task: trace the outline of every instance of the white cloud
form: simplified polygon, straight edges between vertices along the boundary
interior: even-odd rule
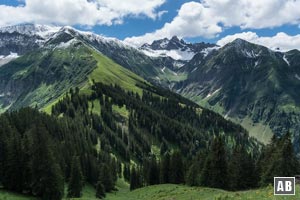
[[[232,0],[201,0],[197,2],[190,2],[183,4],[179,11],[177,16],[169,23],[167,23],[160,29],[142,36],[127,38],[126,41],[139,45],[144,43],[153,41],[155,39],[177,35],[181,37],[195,37],[199,36],[209,38],[217,36],[224,28],[233,27],[240,27],[243,29],[247,28],[256,29],[278,27],[287,24],[291,24],[296,25],[300,24],[300,0],[238,0],[240,1]]]
[[[222,32],[222,28],[216,24],[214,22],[213,16],[206,10],[202,4],[195,2],[189,2],[184,4],[183,4],[179,11],[178,10],[178,15],[174,18],[172,22],[166,24],[160,29],[152,33],[148,33],[142,36],[136,37],[126,38],[125,40],[126,42],[134,44],[138,46],[144,43],[150,42],[156,39],[165,38],[165,37],[169,38],[175,35],[179,37],[196,37],[200,35],[208,38],[213,37],[218,33]]]
[[[41,0],[25,0],[25,5],[16,7],[4,5],[0,5],[0,26],[12,25],[12,24],[28,22],[67,25],[76,25],[93,26],[98,24],[103,25],[109,25],[122,23],[125,17],[137,17],[142,15],[154,19],[162,15],[162,11],[156,11],[167,0],[121,0],[123,1],[115,0]]]
[[[229,35],[223,38],[217,42],[218,45],[223,46],[229,43],[238,38],[240,38],[256,44],[262,45],[267,47],[275,51],[278,47],[281,51],[286,51],[294,49],[296,49],[300,50],[300,34],[294,36],[286,35],[288,34],[282,32],[278,33],[274,36],[270,37],[259,37],[256,33],[252,32],[244,32],[242,33],[238,33],[233,35]]]

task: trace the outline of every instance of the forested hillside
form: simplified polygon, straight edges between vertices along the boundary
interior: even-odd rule
[[[104,197],[106,192],[114,191],[117,178],[123,178],[129,182],[132,190],[144,186],[163,183],[170,183],[206,186],[234,190],[251,188],[270,183],[270,178],[274,175],[291,175],[298,170],[298,164],[288,135],[282,139],[274,139],[273,144],[262,151],[262,145],[252,138],[248,137],[248,133],[240,126],[227,121],[219,115],[202,108],[187,100],[177,95],[144,83],[142,94],[127,91],[116,85],[105,85],[94,81],[91,94],[81,93],[78,88],[71,89],[67,94],[52,107],[52,116],[42,113],[35,109],[25,108],[18,111],[3,114],[0,119],[0,158],[1,184],[5,189],[29,194],[51,200],[63,198],[64,184],[68,186],[67,193],[68,197],[80,197],[83,186],[88,183],[96,188],[96,196],[100,198]],[[290,170],[285,170],[288,165]]]

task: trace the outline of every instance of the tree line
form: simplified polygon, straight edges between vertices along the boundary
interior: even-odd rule
[[[232,149],[226,149],[223,136],[214,137],[211,147],[206,150],[200,151],[194,156],[192,160],[186,159],[178,150],[171,153],[169,150],[163,153],[159,159],[153,155],[147,158],[137,167],[131,167],[130,188],[131,190],[150,185],[170,183],[177,184],[186,184],[190,186],[200,186],[224,189],[233,191],[251,189],[266,186],[273,183],[273,177],[293,177],[300,172],[300,164],[297,158],[291,142],[290,133],[286,133],[283,137],[276,137],[274,136],[270,144],[264,147],[260,155],[256,158],[243,147],[245,146],[237,145]]]

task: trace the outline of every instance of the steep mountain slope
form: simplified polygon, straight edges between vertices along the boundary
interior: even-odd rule
[[[265,47],[249,43],[240,39],[238,39],[233,42],[213,52],[204,60],[192,60],[186,67],[193,70],[189,75],[187,80],[178,84],[175,88],[178,92],[204,106],[211,108],[227,117],[247,126],[250,129],[254,127],[261,126],[262,129],[253,129],[252,134],[264,141],[268,141],[272,133],[280,135],[290,130],[294,136],[295,144],[299,142],[300,129],[299,124],[300,120],[299,116],[300,95],[297,91],[300,87],[299,72],[300,74],[299,56],[299,52],[295,50],[285,53],[271,51]],[[299,151],[299,145],[295,146]]]
[[[17,109],[26,106],[36,106],[40,108],[48,105],[48,109],[58,98],[72,87],[76,87],[85,88],[85,92],[89,92],[90,85],[93,81],[102,82],[109,84],[118,84],[129,90],[141,93],[141,89],[136,86],[137,83],[142,84],[144,80],[128,70],[120,66],[111,60],[68,34],[64,34],[64,37],[56,37],[52,40],[48,40],[48,46],[29,53],[1,67],[0,70],[1,83],[0,88],[0,104],[2,109]]]
[[[96,68],[96,62],[91,55],[91,51],[81,43],[74,42],[67,47],[62,47],[56,46],[52,48],[44,48],[29,53],[5,65],[0,68],[0,78],[1,76],[0,92],[2,95],[0,99],[2,109],[17,109],[24,106],[35,106],[42,107],[54,100],[67,91],[70,87],[79,85],[85,82],[89,73]]]

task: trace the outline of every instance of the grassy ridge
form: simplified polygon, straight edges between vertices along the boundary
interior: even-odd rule
[[[101,82],[108,85],[113,84],[117,84],[126,90],[136,92],[142,95],[142,89],[135,85],[141,85],[146,81],[140,77],[132,72],[115,63],[114,61],[99,53],[92,49],[85,47],[90,52],[91,56],[96,62],[96,68],[92,70],[92,72],[88,75],[85,83],[80,85],[73,85],[73,87],[77,86],[82,89],[79,91],[84,94],[91,94],[92,90],[90,89],[93,83],[93,79],[95,82]],[[51,107],[57,103],[61,99],[62,99],[65,94],[54,100],[43,108],[41,109],[47,113],[51,113]],[[95,111],[97,112],[100,110],[96,106]],[[98,106],[97,102],[95,105]]]
[[[271,186],[265,188],[254,190],[234,192],[230,192],[216,189],[199,187],[191,187],[179,185],[166,184],[164,185],[156,185],[143,188],[135,190],[130,192],[126,183],[122,181],[118,181],[117,188],[118,186],[118,191],[114,193],[107,194],[106,200],[192,200],[248,200],[291,200],[296,200],[300,198],[300,186],[297,184],[296,192],[296,196],[273,196],[273,187]],[[0,190],[0,200],[37,200],[34,198],[30,197]],[[84,189],[82,198],[75,198],[78,200],[96,200],[95,196],[95,192],[94,188],[88,185]]]
[[[135,92],[142,93],[142,89],[136,86],[136,84],[145,82],[145,80],[140,77],[132,72],[115,63],[115,62],[103,55],[93,50],[92,49],[92,54],[93,58],[97,61],[97,66],[89,76],[88,78],[89,78],[88,84],[83,87],[83,92],[89,93],[90,91],[90,87],[92,84],[93,79],[96,82],[101,82],[105,84],[111,84],[115,85],[116,84],[120,86],[126,90]]]

